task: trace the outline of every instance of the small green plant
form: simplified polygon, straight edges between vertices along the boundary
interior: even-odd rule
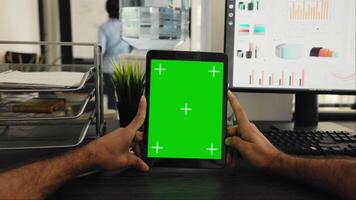
[[[140,65],[129,64],[123,65],[125,64],[119,64],[114,61],[112,62],[113,70],[112,80],[115,87],[116,93],[118,100],[117,106],[119,110],[121,126],[125,126],[129,124],[136,114],[139,102],[144,90],[145,84],[145,76],[141,69]]]

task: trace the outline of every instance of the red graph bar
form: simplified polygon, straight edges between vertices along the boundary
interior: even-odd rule
[[[274,85],[274,72],[272,75],[272,85]]]
[[[283,86],[285,82],[285,75],[283,70],[282,73],[282,77],[281,79],[282,81],[281,80],[282,84]]]

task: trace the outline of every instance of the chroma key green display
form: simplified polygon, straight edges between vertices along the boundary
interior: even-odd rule
[[[147,152],[148,158],[175,158],[179,159],[183,158],[192,159],[222,159],[223,115],[223,106],[224,62],[218,62],[187,61],[175,60],[157,60],[153,59],[151,62],[150,84],[149,115]]]

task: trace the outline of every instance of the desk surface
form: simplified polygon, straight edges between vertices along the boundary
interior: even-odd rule
[[[275,199],[338,199],[335,196],[289,179],[260,171],[242,162],[237,169],[208,170],[188,169],[153,169],[148,173],[141,173],[134,170],[126,170],[119,172],[104,173],[75,179],[67,184],[50,197],[50,199],[108,199],[106,200],[115,199],[182,199],[186,200],[193,199]]]
[[[128,169],[114,172],[103,172],[84,177],[74,179],[63,186],[48,199],[52,199],[114,199],[215,199],[311,199],[336,199],[338,198],[326,192],[296,181],[264,171],[259,170],[251,166],[245,161],[241,159],[236,169],[227,169],[229,168],[215,170],[199,169],[174,169],[154,168],[148,173],[142,173],[132,169]],[[0,168],[4,168],[4,164],[8,166],[13,166],[12,160],[16,163],[22,163],[31,160],[36,160],[35,155],[46,158],[49,154],[54,155],[60,153],[59,151],[50,152],[45,150],[37,150],[30,152],[0,152]]]

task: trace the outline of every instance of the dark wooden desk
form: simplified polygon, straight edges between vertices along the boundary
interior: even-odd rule
[[[241,159],[236,169],[228,169],[228,168],[216,170],[198,169],[161,169],[157,168],[153,169],[148,173],[142,173],[132,169],[128,169],[114,172],[103,172],[75,179],[67,183],[51,196],[48,198],[53,200],[62,199],[109,199],[188,199],[254,199],[338,199],[326,191],[323,191],[302,183],[264,171],[259,170],[251,166],[245,161]],[[38,160],[38,157],[46,157],[60,153],[60,151],[35,150],[26,152],[18,151],[0,152],[0,169],[2,169],[32,160]],[[109,130],[115,128],[109,126]]]
[[[88,200],[93,199],[161,199],[165,200],[170,199],[182,199],[186,200],[193,199],[221,199],[225,200],[232,199],[324,199],[338,199],[324,191],[319,190],[286,178],[264,172],[247,165],[243,160],[237,169],[206,170],[192,169],[153,169],[148,173],[141,173],[131,169],[119,172],[103,173],[86,177],[78,178],[68,183],[49,198],[52,199],[84,199]]]

